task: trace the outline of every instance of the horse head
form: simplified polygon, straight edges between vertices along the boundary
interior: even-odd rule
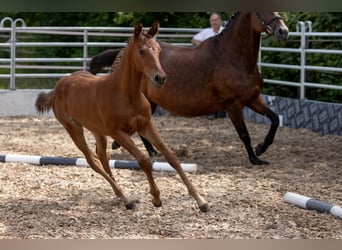
[[[160,46],[155,39],[155,35],[158,33],[159,27],[159,21],[155,21],[151,27],[148,32],[145,32],[141,23],[136,23],[134,30],[133,40],[136,47],[136,53],[133,54],[136,67],[141,70],[142,73],[157,87],[161,87],[166,81],[166,75],[164,71],[161,66],[159,58],[161,50]]]
[[[282,18],[279,14],[278,12],[254,12],[252,16],[252,21],[254,28],[257,32],[265,32],[270,36],[274,36],[277,40],[282,41],[288,40],[287,39],[289,30],[288,29]]]

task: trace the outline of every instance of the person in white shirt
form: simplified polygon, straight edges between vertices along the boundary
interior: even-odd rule
[[[209,20],[210,22],[211,27],[209,28],[204,29],[198,33],[193,37],[191,42],[192,42],[193,45],[197,46],[202,42],[209,38],[214,36],[218,34],[223,30],[222,23],[222,19],[219,13],[212,13]]]

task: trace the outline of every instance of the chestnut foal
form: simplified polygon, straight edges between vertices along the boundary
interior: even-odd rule
[[[46,93],[40,93],[36,101],[36,108],[39,113],[47,111],[52,107],[55,116],[67,131],[74,142],[84,155],[91,168],[104,177],[111,185],[116,195],[122,199],[127,209],[133,209],[136,203],[134,199],[126,196],[115,180],[110,169],[106,151],[107,141],[106,136],[110,136],[118,142],[133,155],[146,175],[150,185],[150,192],[153,196],[152,203],[157,207],[161,206],[160,191],[155,182],[152,173],[152,164],[150,158],[139,150],[130,137],[133,133],[137,132],[146,138],[163,154],[165,158],[178,173],[185,184],[189,193],[196,201],[201,211],[206,212],[210,209],[205,199],[201,197],[197,190],[191,183],[182,169],[179,161],[176,156],[162,140],[158,133],[152,120],[150,104],[141,91],[142,77],[147,77],[156,87],[160,87],[166,82],[166,76],[159,62],[160,47],[154,38],[159,29],[159,22],[155,22],[147,33],[143,31],[143,27],[140,23],[135,26],[134,33],[127,46],[120,62],[112,74],[101,76],[95,76],[86,71],[79,71],[60,79],[52,92]],[[83,132],[83,126],[94,134],[96,141],[96,154],[91,151],[87,145]]]

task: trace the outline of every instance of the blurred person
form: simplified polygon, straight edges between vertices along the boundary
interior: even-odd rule
[[[213,12],[215,13],[212,13],[209,20],[210,22],[210,28],[207,28],[202,30],[193,37],[191,42],[192,42],[193,45],[197,46],[202,42],[209,38],[214,36],[218,34],[223,30],[222,23],[222,19],[220,14]]]

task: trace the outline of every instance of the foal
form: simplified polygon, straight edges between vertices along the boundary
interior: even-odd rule
[[[201,211],[205,212],[209,211],[209,205],[200,195],[188,179],[182,169],[179,161],[175,155],[165,144],[159,135],[151,118],[151,109],[149,103],[141,91],[141,78],[146,76],[156,87],[160,87],[166,82],[166,76],[159,62],[160,47],[154,37],[159,29],[159,23],[155,22],[146,34],[141,24],[135,25],[134,34],[127,46],[120,62],[112,74],[101,76],[95,76],[86,71],[79,71],[61,79],[57,83],[54,90],[48,93],[40,93],[36,101],[36,108],[39,113],[47,111],[52,107],[55,116],[67,131],[74,142],[84,155],[91,168],[104,177],[111,185],[116,195],[122,199],[127,209],[131,209],[135,207],[136,200],[127,197],[114,179],[108,163],[108,159],[106,151],[107,141],[106,136],[110,136],[117,141],[133,155],[146,175],[150,185],[150,192],[153,196],[152,203],[157,207],[161,206],[160,192],[154,180],[152,173],[152,165],[149,157],[141,152],[130,137],[133,133],[137,132],[146,138],[163,154],[165,158],[178,173],[185,184],[190,194],[196,201]],[[96,138],[96,155],[87,146],[83,132],[83,126],[91,131]]]

